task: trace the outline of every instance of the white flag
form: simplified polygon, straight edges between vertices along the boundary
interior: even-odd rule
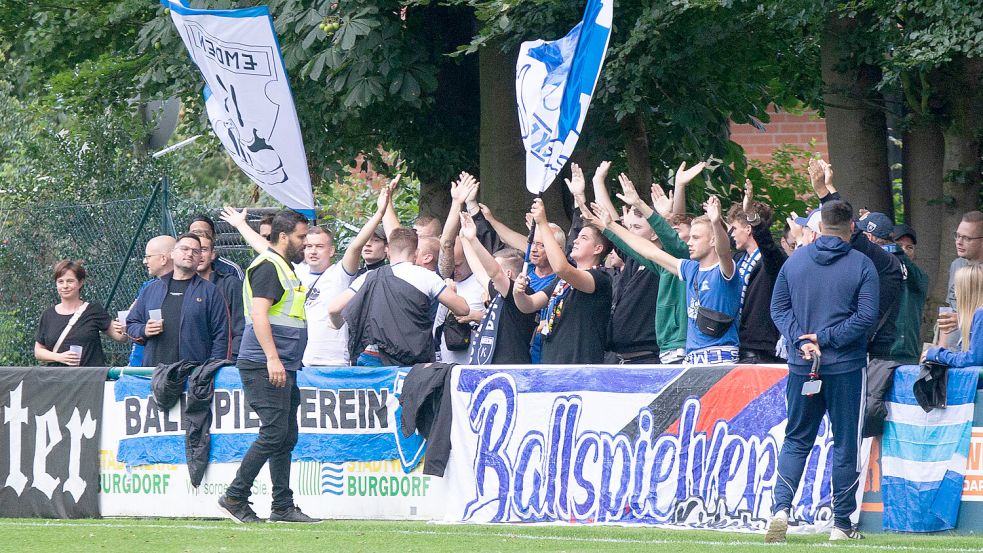
[[[207,113],[215,133],[236,164],[260,187],[288,207],[313,217],[314,202],[305,151],[295,107],[269,11],[266,6],[229,10],[193,10],[183,2],[161,0],[161,4],[171,9],[171,17],[194,62],[200,70],[206,82],[204,91]]]
[[[582,21],[563,38],[549,42],[541,40],[522,43],[516,67],[516,89],[521,136],[526,150],[526,186],[531,193],[538,194],[547,188],[568,160],[576,144],[598,79],[609,41],[613,14],[613,0],[589,0]]]

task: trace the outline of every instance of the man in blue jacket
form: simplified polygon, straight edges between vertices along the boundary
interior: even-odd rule
[[[778,475],[774,495],[774,514],[768,525],[765,543],[784,541],[793,499],[824,414],[829,413],[834,440],[832,478],[834,525],[830,540],[862,539],[863,535],[852,527],[850,517],[856,508],[856,494],[860,479],[860,425],[864,411],[868,333],[877,320],[879,297],[878,275],[873,263],[868,257],[853,249],[849,242],[854,229],[852,208],[845,202],[835,200],[822,204],[821,236],[809,246],[796,250],[783,266],[776,281],[771,306],[772,318],[789,346],[787,395],[788,417],[784,441],[778,460]],[[817,375],[810,375],[814,357],[821,359]]]
[[[127,316],[127,332],[133,339],[144,342],[143,366],[153,366],[181,361],[203,362],[212,359],[228,359],[230,355],[230,330],[228,309],[221,291],[213,284],[197,275],[196,270],[202,256],[200,239],[192,233],[180,236],[171,254],[174,270],[149,284],[137,300]],[[151,311],[159,311],[159,316],[151,317]]]

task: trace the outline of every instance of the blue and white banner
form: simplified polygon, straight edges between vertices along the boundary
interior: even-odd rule
[[[754,532],[763,531],[771,514],[778,456],[784,435],[787,369],[758,366],[716,367],[585,367],[560,366],[554,367],[459,367],[452,380],[453,407],[452,448],[447,472],[448,486],[446,522],[553,522],[641,524]],[[807,533],[829,528],[832,518],[831,497],[832,431],[824,419],[794,502],[792,532]]]
[[[230,10],[201,10],[189,8],[186,1],[161,0],[161,4],[170,9],[171,17],[194,62],[205,78],[204,92],[208,117],[217,136],[236,164],[261,188],[288,207],[313,216],[314,203],[305,150],[293,99],[270,15],[267,6]]]
[[[550,185],[569,158],[576,146],[601,69],[610,37],[613,13],[613,0],[589,0],[582,20],[563,38],[553,41],[536,40],[522,43],[516,65],[516,92],[521,136],[526,152],[526,187],[533,194],[541,193]]]
[[[881,491],[883,495],[883,525],[885,530],[912,532],[936,532],[955,528],[963,492],[973,430],[974,410],[979,369],[948,369],[946,406],[925,412],[914,397],[913,386],[920,373],[920,366],[905,366],[896,369],[892,389],[886,399],[887,414],[881,448]]]
[[[402,384],[409,369],[353,367],[324,369],[307,368],[297,374],[301,400],[298,416],[299,436],[292,460],[336,463],[398,459],[408,473],[420,460],[425,450],[425,441],[417,434],[403,439],[398,424],[401,407],[398,402]],[[109,407],[125,419],[124,435],[120,437],[116,461],[132,466],[162,463],[185,464],[185,430],[181,415],[186,398],[169,410],[160,410],[151,394],[149,378],[124,375],[115,384],[115,406]],[[234,367],[226,367],[215,377],[210,462],[235,462],[240,460],[258,435],[259,419],[246,400],[238,372]]]

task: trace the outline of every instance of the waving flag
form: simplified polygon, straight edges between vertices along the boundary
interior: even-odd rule
[[[215,133],[233,160],[256,184],[288,207],[313,217],[314,203],[305,151],[294,103],[268,8],[264,6],[231,10],[198,10],[189,8],[186,1],[161,0],[161,4],[171,10],[171,17],[191,57],[205,79],[204,93],[207,113]]]
[[[563,38],[553,41],[540,40],[522,43],[516,67],[516,89],[521,136],[526,150],[526,187],[533,194],[541,193],[550,185],[571,155],[579,137],[606,52],[610,36],[613,13],[613,0],[589,0],[582,20]]]

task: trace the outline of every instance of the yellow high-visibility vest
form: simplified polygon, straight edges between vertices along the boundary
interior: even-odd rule
[[[265,261],[270,261],[275,268],[280,284],[283,288],[284,292],[280,299],[272,305],[268,313],[270,324],[296,328],[307,328],[305,311],[306,289],[290,264],[272,249],[260,254],[250,265],[246,270],[246,276],[243,288],[243,296],[245,319],[246,324],[252,324],[251,307],[253,299],[249,276],[254,269]]]

